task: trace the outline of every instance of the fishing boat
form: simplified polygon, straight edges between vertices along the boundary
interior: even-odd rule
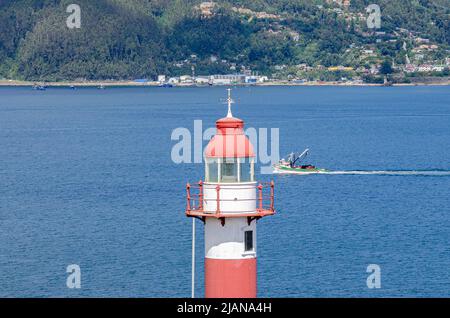
[[[278,163],[274,165],[274,173],[297,174],[316,174],[328,172],[326,171],[328,170],[319,168],[309,164],[301,164],[301,161],[309,154],[309,149],[307,149],[301,153],[293,153],[289,154],[287,160],[283,158]]]

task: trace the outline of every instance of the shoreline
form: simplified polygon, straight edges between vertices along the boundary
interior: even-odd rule
[[[269,81],[269,82],[250,84],[213,85],[184,84],[184,83],[174,85],[173,87],[210,87],[233,86],[263,86],[331,86],[354,87],[381,87],[385,86],[384,84],[364,83],[340,82],[309,82],[299,83],[283,81]],[[45,82],[45,87],[62,88],[68,88],[72,87],[79,88],[97,88],[101,86],[113,88],[116,87],[160,87],[160,82],[144,82],[144,83],[132,81],[89,81],[83,82],[71,81],[69,82]],[[41,84],[44,82],[8,80],[0,80],[0,87],[32,87],[36,84]],[[429,82],[401,83],[393,84],[390,86],[450,86],[450,80],[439,82]]]

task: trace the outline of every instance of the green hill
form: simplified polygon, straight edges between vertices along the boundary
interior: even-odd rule
[[[0,77],[12,79],[41,80],[114,79],[153,78],[159,74],[189,74],[194,64],[197,74],[232,73],[247,69],[268,74],[299,72],[292,68],[300,64],[329,66],[342,65],[356,68],[386,60],[402,64],[406,54],[413,49],[417,38],[425,38],[438,46],[430,58],[440,61],[449,56],[448,51],[450,43],[450,0],[415,0],[403,1],[379,0],[382,22],[380,29],[368,29],[366,23],[366,7],[373,1],[353,0],[348,8],[328,1],[294,0],[255,0],[251,1],[235,0],[219,1],[213,5],[201,5],[202,1],[186,0],[79,0],[75,1],[55,0],[5,0],[0,2]],[[81,6],[81,29],[69,29],[66,24],[68,5],[75,2]],[[361,49],[372,46],[376,52],[375,57],[362,57]]]

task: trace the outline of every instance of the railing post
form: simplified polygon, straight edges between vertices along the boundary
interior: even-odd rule
[[[202,211],[203,209],[203,182],[200,180],[198,184],[199,186],[199,201],[198,206],[199,204],[199,210]]]
[[[216,188],[217,194],[217,199],[216,214],[220,214],[220,187],[218,184]]]
[[[259,195],[259,209],[262,210],[263,208],[263,198],[262,191],[263,187],[262,184],[260,184],[258,185]]]
[[[189,183],[188,182],[186,186],[187,196],[187,204],[186,209],[187,211],[191,211],[191,207],[190,200],[191,200],[190,193],[190,187],[191,187]]]
[[[274,181],[272,180],[270,184],[271,190],[271,210],[273,213],[274,209]]]

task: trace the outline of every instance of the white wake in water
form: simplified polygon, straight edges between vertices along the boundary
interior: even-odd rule
[[[377,170],[370,171],[358,170],[352,171],[332,171],[320,172],[320,174],[339,175],[385,175],[400,176],[404,175],[433,176],[450,176],[450,171],[446,170],[381,170],[377,171]]]

